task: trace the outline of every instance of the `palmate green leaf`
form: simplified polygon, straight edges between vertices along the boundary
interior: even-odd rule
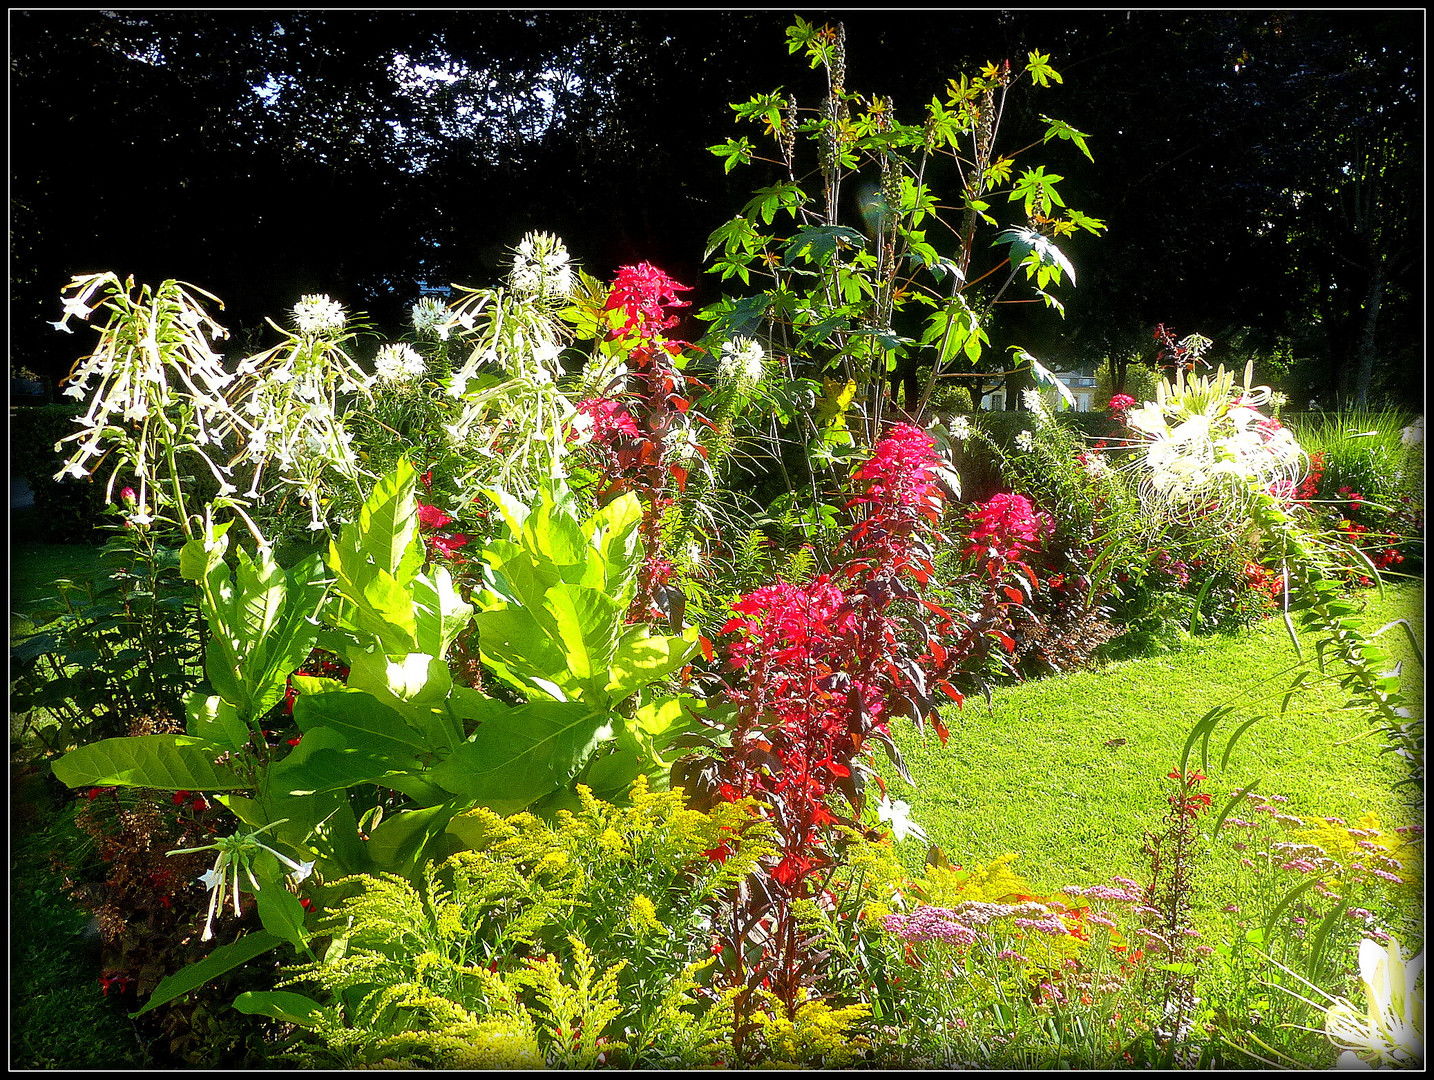
[[[215,764],[215,760],[227,750],[225,746],[192,736],[159,734],[109,739],[79,747],[55,761],[52,768],[57,779],[71,788],[94,786],[148,787],[161,790],[228,791],[244,789],[251,786],[231,770]]]
[[[599,741],[611,732],[606,714],[582,703],[539,701],[512,708],[488,699],[478,719],[480,723],[469,741],[457,747],[448,759],[431,767],[429,777],[449,790],[502,813],[516,812],[568,782],[592,754]]]
[[[830,262],[837,250],[843,246],[859,250],[865,247],[865,237],[857,230],[844,226],[809,226],[801,229],[786,243],[783,253],[783,263],[790,265],[799,257],[815,265],[824,265]]]
[[[232,943],[215,948],[208,956],[162,979],[143,1008],[129,1015],[133,1019],[208,983],[229,971],[281,945],[282,939],[264,929],[244,935]]]

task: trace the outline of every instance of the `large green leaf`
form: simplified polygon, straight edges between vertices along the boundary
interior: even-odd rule
[[[264,929],[275,936],[292,944],[296,950],[307,947],[308,935],[304,926],[304,909],[299,899],[278,882],[268,881],[255,896],[259,915]]]
[[[246,991],[238,996],[233,1003],[236,1010],[249,1015],[259,1015],[302,1026],[315,1026],[326,1014],[325,1008],[308,997],[288,991]]]
[[[374,829],[366,846],[370,858],[375,868],[405,875],[410,874],[419,863],[427,844],[445,831],[454,814],[463,808],[460,803],[453,801],[438,806],[408,811],[386,818]]]
[[[265,930],[260,930],[242,936],[233,943],[216,948],[206,957],[162,979],[144,1007],[129,1015],[133,1019],[206,984],[221,975],[271,950],[281,943],[281,939]]]
[[[500,676],[520,687],[528,687],[533,675],[557,681],[566,679],[567,659],[561,647],[527,608],[507,606],[497,609],[477,612],[472,619],[477,630],[481,658],[492,666]]]
[[[539,701],[509,709],[491,701],[470,741],[459,745],[448,759],[431,767],[429,777],[447,789],[503,814],[517,811],[556,788],[565,785],[590,756],[597,743],[610,732],[607,715],[580,703]]]
[[[624,637],[611,661],[606,690],[612,701],[621,701],[635,693],[644,686],[663,678],[683,665],[698,650],[700,629],[694,625],[681,636],[655,636],[645,627],[635,628]]]
[[[346,690],[301,697],[295,701],[294,720],[306,736],[316,728],[327,727],[339,731],[356,746],[368,745],[396,755],[408,751],[430,751],[432,747],[423,735],[409,726],[395,709],[361,687],[351,687]]]
[[[405,557],[413,546],[418,530],[414,495],[416,474],[412,466],[401,458],[395,469],[377,482],[360,511],[357,522],[344,527],[341,540],[357,539],[359,548],[373,558],[378,568],[402,580],[401,570],[413,567],[411,560],[405,563]]]
[[[415,639],[417,652],[426,652],[436,656],[446,656],[450,644],[466,626],[473,610],[472,606],[463,600],[454,586],[451,575],[445,567],[435,567],[432,575],[415,575],[410,586],[415,615]]]
[[[186,703],[186,730],[191,736],[236,750],[246,743],[251,733],[248,727],[239,716],[233,705],[216,695],[207,696],[197,691],[187,696]]]
[[[80,747],[57,760],[53,766],[54,776],[69,787],[96,786],[125,786],[154,788],[164,790],[216,791],[245,789],[251,785],[227,768],[215,764],[215,759],[226,751],[226,747],[193,736],[157,734],[144,736],[108,739]]]
[[[598,589],[563,583],[550,589],[544,599],[544,607],[553,618],[566,657],[567,669],[576,681],[586,684],[596,680],[598,687],[607,682],[607,670],[617,648],[617,638],[625,611],[617,600]]]
[[[305,733],[298,747],[286,758],[270,770],[269,776],[274,792],[283,795],[305,795],[337,790],[364,783],[378,783],[390,775],[414,771],[420,767],[408,748],[394,740],[354,733],[356,729],[321,726]]]

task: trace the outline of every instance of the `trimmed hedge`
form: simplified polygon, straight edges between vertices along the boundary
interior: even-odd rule
[[[11,538],[56,543],[101,543],[105,538],[99,528],[104,507],[104,483],[68,478],[57,482],[54,477],[65,459],[54,449],[56,442],[78,430],[73,420],[82,414],[83,406],[66,403],[34,406],[12,406],[10,410],[11,432],[11,476],[26,480],[34,495],[34,508],[28,519],[27,536]]]

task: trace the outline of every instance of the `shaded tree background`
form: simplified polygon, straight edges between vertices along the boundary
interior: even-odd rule
[[[642,258],[695,285],[694,308],[717,297],[717,281],[701,273],[706,237],[767,180],[758,166],[726,174],[705,148],[738,133],[729,103],[781,87],[814,104],[824,91],[819,75],[785,48],[786,12],[11,11],[11,361],[58,380],[89,341],[54,332],[59,290],[74,273],[108,269],[149,281],[180,277],[221,296],[237,345],[305,292],[324,291],[396,333],[419,282],[493,283],[503,251],[532,228],[554,231],[597,277]],[[1039,150],[1070,204],[1108,222],[1108,234],[1069,242],[1080,277],[1063,320],[1035,305],[1013,310],[992,335],[1057,361],[1108,360],[1115,371],[1151,358],[1155,323],[1216,338],[1233,361],[1255,352],[1292,393],[1318,395],[1326,405],[1361,399],[1422,402],[1423,12],[1015,12],[802,12],[807,20],[847,23],[849,89],[888,96],[908,121],[954,76],[984,61],[1047,51],[1066,81],[1046,94],[1013,93],[1002,133],[1011,148],[1040,137],[1042,112],[1089,132],[1094,165],[1063,141]]]

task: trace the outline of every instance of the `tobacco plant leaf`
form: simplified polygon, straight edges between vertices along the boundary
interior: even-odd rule
[[[246,789],[250,785],[232,771],[214,762],[227,748],[205,740],[185,735],[156,734],[108,739],[77,748],[53,763],[55,777],[70,787],[95,786],[146,787],[163,790],[217,791]]]

